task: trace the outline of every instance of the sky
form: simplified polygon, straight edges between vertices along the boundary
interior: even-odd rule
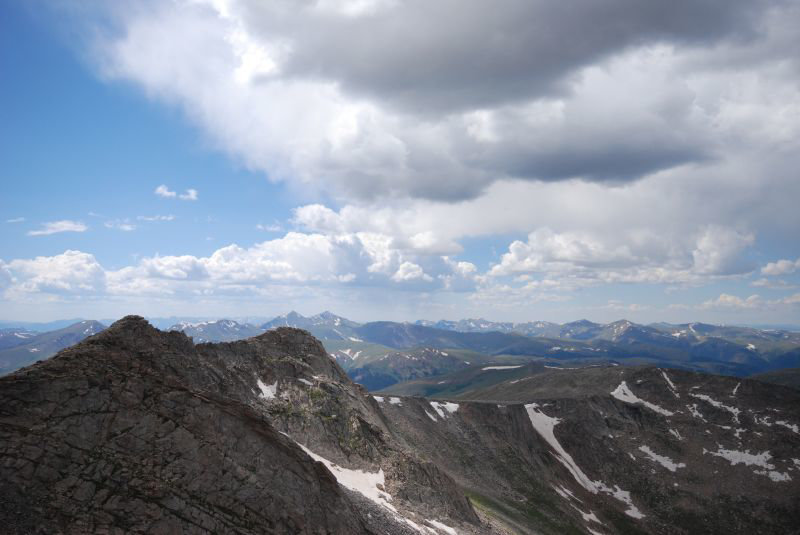
[[[308,315],[328,309],[357,321],[482,318],[506,321],[616,320],[800,325],[800,3],[788,1],[699,0],[694,2],[478,0],[185,0],[132,2],[13,0],[0,4],[0,319],[26,321],[123,316],[267,317],[295,310]]]

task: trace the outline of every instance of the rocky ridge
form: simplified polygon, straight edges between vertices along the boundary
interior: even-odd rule
[[[551,371],[526,378],[519,377],[455,400],[371,395],[352,381],[309,332],[283,327],[243,341],[195,344],[182,333],[157,331],[140,317],[128,317],[53,358],[0,379],[0,520],[9,533],[440,533],[794,533],[800,521],[800,392],[753,381],[654,368],[615,367]]]
[[[431,522],[475,533],[485,531],[469,502],[446,474],[393,441],[376,401],[351,382],[313,337],[297,329],[278,329],[245,341],[196,345],[182,333],[157,331],[140,317],[126,317],[105,331],[43,362],[0,379],[0,409],[2,505],[0,519],[11,533],[391,533],[440,532]],[[372,501],[352,492],[362,489]]]

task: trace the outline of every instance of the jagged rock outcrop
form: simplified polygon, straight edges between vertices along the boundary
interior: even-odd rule
[[[242,342],[194,345],[183,333],[157,331],[142,318],[131,316],[49,360],[0,379],[0,521],[8,533],[413,533],[428,518],[464,523],[480,530],[475,513],[448,476],[391,443],[382,414],[375,401],[344,375],[315,338],[298,329],[278,329]],[[363,478],[382,477],[389,492],[416,480],[419,489],[394,498],[374,485],[369,490],[380,498],[371,502],[339,484],[331,471]],[[426,467],[421,477],[416,467]],[[414,508],[432,516],[422,517]]]

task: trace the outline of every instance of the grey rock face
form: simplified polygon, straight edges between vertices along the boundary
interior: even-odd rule
[[[396,499],[396,509],[407,516],[417,500],[440,496],[440,505],[430,508],[440,518],[451,497],[458,502],[447,507],[466,521],[478,522],[473,511],[448,477],[434,469],[418,477],[412,469],[425,465],[385,441],[381,411],[373,411],[375,403],[330,360],[319,342],[300,329],[279,329],[243,342],[195,345],[182,333],[157,331],[140,317],[126,317],[102,333],[41,363],[0,379],[0,521],[8,533],[402,533],[409,528],[399,514],[390,513],[378,531],[369,509],[342,486],[323,464],[314,460],[291,438],[294,434],[317,453],[354,469],[386,466],[386,487],[403,489],[402,481],[412,479],[451,489],[449,495],[433,488]],[[407,467],[389,471],[408,457]],[[263,385],[268,395],[258,394]],[[311,400],[319,405],[303,405]]]
[[[231,532],[250,533],[363,533],[361,519],[326,469],[308,458],[296,444],[276,431],[265,418],[250,407],[207,391],[196,390],[177,370],[195,365],[187,357],[194,347],[183,335],[159,333],[136,318],[125,318],[103,336],[61,354],[45,364],[0,379],[0,420],[3,496],[7,499],[1,512],[3,525],[11,532],[72,533],[116,532],[121,533]]]

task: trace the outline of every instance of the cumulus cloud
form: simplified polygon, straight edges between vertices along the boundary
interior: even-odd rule
[[[169,189],[166,185],[162,184],[157,187],[154,191],[155,195],[162,198],[178,198],[181,200],[192,201],[196,201],[198,198],[198,191],[195,189],[187,189],[183,194],[179,194],[175,191]]]
[[[17,259],[5,264],[6,272],[11,274],[12,283],[8,289],[14,294],[44,293],[65,294],[95,294],[104,291],[105,281],[105,271],[93,255],[73,250],[68,250],[61,254],[49,257],[41,256],[31,259]]]
[[[618,184],[667,169],[717,160],[737,138],[749,137],[741,123],[754,120],[763,125],[777,115],[775,106],[763,106],[764,86],[745,93],[730,91],[729,79],[770,75],[760,71],[781,61],[792,64],[793,35],[785,22],[798,14],[781,2],[706,2],[677,9],[623,0],[600,3],[588,1],[567,8],[547,2],[424,2],[311,2],[205,1],[148,4],[146,9],[115,8],[120,30],[97,43],[98,61],[105,76],[133,81],[154,98],[179,105],[223,149],[276,180],[291,180],[354,200],[398,196],[451,200],[475,197],[497,179],[563,180],[574,177]],[[796,106],[796,89],[786,82],[782,102]],[[770,137],[791,135],[791,129],[769,129]],[[738,57],[738,70],[722,69]],[[786,79],[785,71],[770,74]]]
[[[494,277],[538,273],[567,278],[567,283],[632,282],[689,283],[719,277],[747,274],[753,268],[744,258],[744,253],[754,240],[752,235],[740,233],[732,229],[709,226],[692,239],[686,239],[682,242],[668,241],[655,234],[637,229],[611,236],[588,232],[567,232],[557,233],[548,228],[540,229],[529,234],[527,241],[514,241],[498,263],[491,268],[489,274]]]
[[[157,255],[140,259],[136,264],[117,269],[106,269],[90,254],[72,250],[52,257],[38,257],[33,260],[16,260],[0,265],[6,272],[7,294],[84,292],[88,294],[136,295],[165,293],[172,295],[196,293],[226,295],[248,292],[263,293],[278,285],[310,285],[408,288],[411,282],[415,289],[426,288],[447,291],[463,291],[474,286],[478,269],[470,262],[455,262],[446,257],[419,256],[394,248],[390,237],[374,234],[328,234],[289,232],[285,236],[244,247],[232,244],[218,249],[208,256],[178,255]]]
[[[774,262],[770,262],[761,269],[762,274],[770,276],[777,276],[790,274],[800,269],[800,258],[794,261],[783,259]]]
[[[85,232],[89,227],[83,223],[69,220],[59,220],[61,221],[49,222],[43,224],[40,229],[30,231],[26,234],[30,236],[37,236],[48,235],[65,232]]]
[[[399,282],[411,281],[420,279],[428,281],[433,280],[430,276],[424,273],[423,269],[419,265],[406,261],[401,264],[391,278],[393,280]]]
[[[158,196],[164,198],[173,198],[178,194],[174,191],[169,190],[167,186],[162,184],[157,187],[153,192]]]
[[[109,293],[258,292],[272,284],[373,286],[469,292],[475,303],[559,303],[574,290],[602,284],[639,283],[684,287],[749,278],[766,239],[782,248],[769,258],[792,258],[798,253],[788,246],[800,227],[800,183],[796,179],[800,150],[799,34],[800,6],[781,1],[729,2],[711,0],[677,8],[628,0],[582,1],[566,7],[550,2],[397,1],[180,0],[108,5],[113,25],[95,33],[95,61],[101,77],[133,83],[151,98],[182,110],[216,148],[271,180],[287,182],[306,204],[296,208],[285,237],[249,246],[229,245],[208,256],[154,256],[106,275]],[[797,271],[798,263],[783,259],[763,266],[761,276],[772,277]],[[177,191],[162,183],[154,193],[162,198],[197,200],[196,190]],[[481,268],[458,257],[474,242],[486,239],[499,254],[466,250]],[[776,282],[752,281],[755,286],[776,288]],[[260,224],[259,229],[277,233],[282,229]]]
[[[184,192],[185,193],[179,195],[179,199],[183,200],[194,201],[198,199],[198,191],[195,189],[190,189],[192,188],[188,189]]]

